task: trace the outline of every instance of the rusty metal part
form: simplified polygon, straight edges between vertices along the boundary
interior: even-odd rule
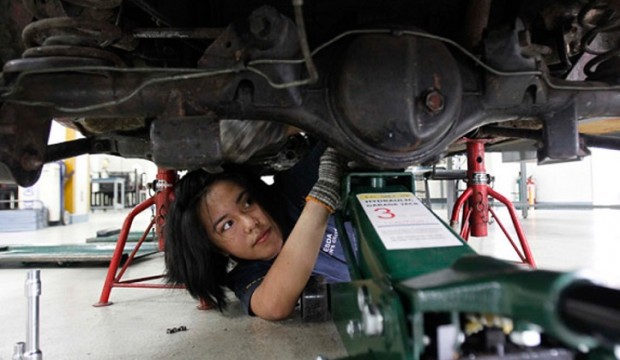
[[[444,108],[444,98],[442,94],[437,90],[434,89],[427,92],[425,96],[425,103],[426,109],[430,112],[434,114],[441,112]]]
[[[175,81],[166,81],[134,90],[154,77],[149,73],[92,73],[30,74],[21,78],[17,89],[3,106],[13,106],[11,99],[52,104],[58,108],[35,108],[19,105],[32,113],[27,117],[32,123],[28,125],[21,119],[25,114],[7,116],[20,120],[20,132],[26,134],[55,116],[86,117],[105,119],[156,117],[164,113],[171,100],[169,94],[177,91],[180,95],[175,108],[183,107],[193,112],[179,112],[184,117],[169,123],[167,116],[156,120],[155,133],[134,140],[144,141],[144,148],[118,151],[125,157],[131,151],[143,151],[151,143],[157,145],[155,161],[176,168],[216,165],[221,157],[216,150],[204,147],[211,141],[219,141],[219,136],[202,144],[203,137],[219,133],[203,118],[192,122],[190,118],[210,109],[218,118],[263,120],[281,122],[295,126],[333,145],[351,158],[377,167],[398,168],[431,158],[467,132],[485,123],[526,118],[557,112],[571,102],[575,103],[574,112],[580,119],[618,113],[619,93],[602,91],[578,92],[546,90],[548,102],[533,107],[520,103],[512,106],[494,107],[495,103],[482,103],[483,95],[472,95],[467,107],[458,107],[464,95],[458,91],[463,85],[448,82],[459,80],[456,64],[444,64],[451,57],[435,47],[408,38],[385,34],[359,37],[355,43],[347,42],[341,51],[327,54],[340,56],[340,66],[332,72],[334,77],[327,82],[332,88],[315,91],[276,90],[264,84],[264,80],[246,72],[233,73],[212,77],[196,77]],[[18,143],[8,138],[0,161],[8,165],[22,184],[32,180],[14,157],[30,147],[39,147],[39,154],[45,154],[45,139],[37,146]],[[428,114],[424,109],[424,92],[433,87],[440,89],[446,100],[444,111],[436,115]],[[418,62],[419,73],[410,68],[412,62],[402,50],[412,48],[422,51],[429,63]],[[546,121],[564,128],[569,116]],[[562,156],[563,147],[547,153]],[[248,54],[262,54],[266,52],[249,49]],[[183,134],[176,132],[175,125],[185,128]],[[317,64],[326,67],[326,62],[319,58]],[[177,142],[189,138],[188,146]],[[205,152],[214,156],[208,158],[200,158]],[[410,74],[411,78],[403,79],[402,73]],[[84,110],[63,111],[80,107]]]
[[[82,118],[77,121],[84,129],[93,134],[103,134],[114,131],[126,131],[137,130],[145,127],[146,123],[145,119],[140,117],[108,119],[98,118]]]
[[[134,38],[155,39],[214,39],[220,36],[224,32],[224,28],[141,28],[133,30],[132,35]]]
[[[521,118],[517,120],[510,120],[502,122],[502,127],[509,128],[530,129],[537,130],[541,130],[543,125],[538,118]]]
[[[77,57],[101,59],[113,66],[125,66],[124,62],[117,54],[101,49],[110,45],[120,49],[130,51],[136,48],[137,40],[132,38],[129,34],[123,34],[120,28],[114,24],[119,13],[117,9],[121,2],[120,0],[106,0],[102,1],[86,0],[72,0],[64,3],[58,0],[53,0],[46,2],[39,0],[25,0],[26,7],[39,19],[25,26],[22,32],[22,40],[28,49],[23,53],[22,57]],[[67,11],[63,6],[68,6]]]
[[[22,40],[27,47],[32,47],[44,44],[45,40],[54,36],[60,36],[73,35],[93,40],[100,44],[117,41],[122,37],[122,31],[116,26],[104,21],[98,21],[90,19],[85,19],[65,17],[53,18],[40,20],[32,23],[25,27],[22,34]]]
[[[509,72],[536,70],[536,58],[527,56],[523,52],[523,48],[530,45],[529,41],[523,41],[529,37],[523,35],[526,30],[522,21],[518,20],[512,29],[500,29],[490,32],[484,43],[486,55],[489,59],[487,63],[498,70]],[[520,104],[525,101],[536,102],[545,102],[545,92],[540,90],[545,89],[539,77],[533,75],[508,77],[496,76],[490,73],[486,78],[486,101],[494,106],[500,107]]]
[[[209,168],[218,168],[222,162],[222,152],[220,142],[220,135],[219,122],[205,117],[187,117],[183,118],[159,118],[152,123],[150,136],[153,144],[153,160],[162,168],[177,168],[180,163],[183,169]]]
[[[20,73],[35,70],[40,70],[58,68],[77,68],[85,66],[104,66],[109,65],[107,62],[100,59],[77,57],[43,57],[39,58],[28,58],[12,60],[6,63],[3,69],[4,76],[12,80],[12,76],[16,76]]]
[[[229,67],[244,61],[259,59],[283,59],[299,57],[299,43],[295,33],[295,24],[271,7],[264,6],[251,13],[246,22],[232,24],[225,29],[221,36],[216,39],[204,53],[198,64],[199,68],[219,69]],[[283,67],[271,66],[277,70],[272,73],[271,68],[266,70],[269,76],[279,76],[275,73]]]
[[[24,58],[41,57],[57,57],[55,56],[63,57],[65,56],[70,57],[91,58],[104,60],[113,66],[124,67],[127,65],[125,63],[120,57],[109,51],[108,51],[93,47],[74,46],[66,45],[47,45],[45,46],[35,47],[26,50],[22,55]]]

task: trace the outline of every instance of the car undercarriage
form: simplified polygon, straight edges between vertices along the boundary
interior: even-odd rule
[[[502,143],[502,150],[514,148],[537,152],[538,162],[569,161],[586,156],[589,145],[619,149],[618,35],[618,1],[400,1],[270,1],[176,1],[3,0],[1,4],[0,52],[3,68],[0,98],[0,180],[27,186],[36,182],[44,163],[86,153],[103,153],[154,160],[159,167],[172,169],[215,168],[227,162],[251,162],[267,172],[289,167],[303,152],[304,142],[294,137],[264,137],[286,124],[324,141],[364,166],[377,169],[399,169],[414,165],[433,163],[445,156],[463,150],[461,138],[489,138],[489,148]],[[240,158],[229,153],[219,133],[263,121],[270,125],[246,140],[254,150]],[[85,136],[80,140],[47,146],[47,140],[52,120],[77,129]]]

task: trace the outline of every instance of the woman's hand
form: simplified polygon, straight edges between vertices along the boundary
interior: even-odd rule
[[[344,173],[346,165],[346,161],[335,149],[328,147],[320,158],[320,163],[318,171],[318,179],[308,195],[307,200],[317,201],[326,206],[331,214],[340,207],[341,199],[341,179]]]

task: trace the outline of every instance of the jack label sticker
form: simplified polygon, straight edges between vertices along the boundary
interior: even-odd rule
[[[460,246],[464,244],[439,219],[410,192],[391,192],[389,193],[368,193],[358,194],[357,197],[371,222],[375,230],[388,250],[395,250],[440,247]]]

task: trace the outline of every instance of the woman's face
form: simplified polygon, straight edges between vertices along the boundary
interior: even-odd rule
[[[209,236],[218,248],[228,254],[244,260],[272,260],[280,251],[283,244],[283,237],[280,229],[274,221],[252,197],[247,190],[236,183],[228,180],[220,180],[211,184],[201,204],[200,215],[203,223]]]

